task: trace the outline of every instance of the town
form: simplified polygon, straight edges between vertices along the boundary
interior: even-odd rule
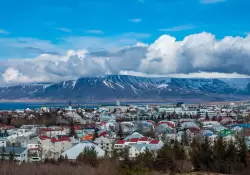
[[[120,151],[126,149],[128,149],[131,160],[147,149],[156,151],[163,147],[164,143],[168,143],[176,140],[181,143],[185,138],[190,144],[194,137],[207,138],[212,142],[219,138],[227,142],[236,140],[237,135],[241,134],[245,137],[247,146],[250,150],[250,126],[249,121],[250,107],[250,103],[244,103],[236,104],[232,103],[224,104],[218,104],[194,105],[181,103],[164,105],[133,105],[121,106],[118,100],[114,106],[100,106],[99,108],[91,109],[72,108],[70,101],[68,108],[62,109],[52,108],[30,109],[11,111],[1,111],[0,120],[1,123],[0,128],[0,153],[8,158],[10,154],[14,154],[15,160],[19,162],[41,162],[47,159],[58,159],[62,156],[72,161],[76,160],[80,153],[87,147],[94,147],[98,157],[103,157],[107,155],[111,155],[114,150]]]

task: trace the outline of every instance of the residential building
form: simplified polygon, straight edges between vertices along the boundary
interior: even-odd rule
[[[28,149],[23,147],[0,147],[0,154],[4,154],[5,155],[5,159],[8,159],[10,156],[10,154],[14,154],[14,160],[17,161],[23,162],[23,161],[27,162],[28,160]]]
[[[105,137],[98,137],[100,138],[96,138],[94,141],[95,145],[96,143],[98,147],[108,152],[112,152],[113,149],[114,139],[110,139]]]
[[[85,141],[80,143],[79,143],[76,145],[75,145],[66,151],[65,151],[60,155],[65,156],[67,155],[68,159],[71,160],[76,160],[79,154],[87,147],[87,148],[91,148],[94,147],[94,148],[97,153],[97,157],[104,157],[105,155],[105,151],[93,143]]]

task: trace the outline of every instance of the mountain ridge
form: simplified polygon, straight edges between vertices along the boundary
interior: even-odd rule
[[[154,78],[125,75],[104,75],[106,76],[82,77],[76,80],[71,80],[54,83],[35,83],[4,86],[0,87],[0,99],[40,99],[63,100],[61,99],[70,100],[109,100],[118,98],[122,99],[141,100],[146,100],[150,99],[155,100],[170,100],[181,99],[186,100],[197,99],[205,101],[212,101],[241,100],[247,100],[250,96],[250,78],[181,78],[159,77],[152,77]]]

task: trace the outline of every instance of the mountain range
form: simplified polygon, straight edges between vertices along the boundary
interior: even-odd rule
[[[219,79],[215,78],[211,79],[199,78],[152,78],[124,75],[106,75],[108,76],[88,77],[83,77],[76,80],[72,80],[55,83],[38,83],[22,84],[0,87],[0,99],[16,100],[19,99],[36,99],[59,100],[69,100],[92,101],[113,101],[117,98],[129,101],[171,101],[220,101],[243,100],[247,100],[250,96],[250,78],[241,78]]]

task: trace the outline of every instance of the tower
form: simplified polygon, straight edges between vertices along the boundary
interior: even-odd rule
[[[116,106],[120,106],[120,102],[118,98],[116,100]]]
[[[70,112],[72,109],[72,104],[70,99],[69,101],[69,105],[68,108]]]

